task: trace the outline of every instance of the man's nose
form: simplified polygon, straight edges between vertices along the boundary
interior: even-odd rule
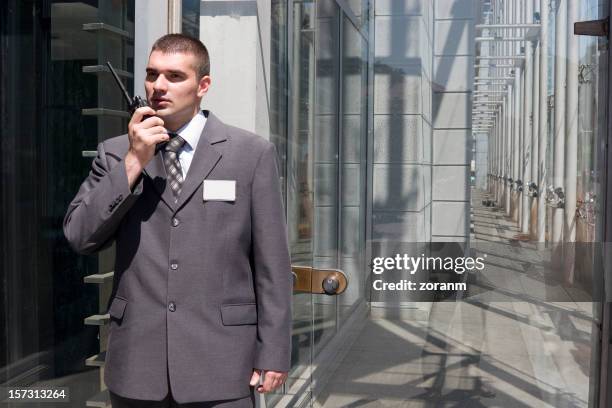
[[[163,75],[159,75],[153,84],[153,87],[155,91],[166,91],[167,87],[167,82],[164,76]]]

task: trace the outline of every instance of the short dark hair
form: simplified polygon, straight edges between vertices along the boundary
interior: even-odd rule
[[[210,61],[208,51],[207,49],[201,41],[195,38],[182,34],[173,33],[165,35],[156,40],[151,49],[151,53],[154,51],[160,51],[164,53],[188,53],[193,54],[196,58],[196,65],[194,68],[199,79],[210,74]]]

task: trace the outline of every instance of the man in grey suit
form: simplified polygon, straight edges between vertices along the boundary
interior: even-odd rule
[[[109,313],[111,317],[105,367],[105,378],[114,407],[161,406],[252,407],[255,390],[262,393],[276,389],[285,381],[290,364],[291,297],[291,275],[286,228],[274,147],[270,142],[249,132],[223,124],[213,113],[200,110],[200,103],[210,86],[208,51],[200,41],[178,34],[169,34],[157,40],[150,53],[145,82],[146,93],[150,106],[136,109],[128,126],[128,133],[100,143],[89,175],[70,204],[64,222],[64,233],[75,250],[89,255],[116,242],[116,263]]]

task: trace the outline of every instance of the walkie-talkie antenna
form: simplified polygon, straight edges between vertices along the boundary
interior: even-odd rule
[[[107,61],[107,65],[109,69],[124,95],[124,96],[129,106],[131,107],[133,103],[132,99],[129,95],[124,85],[116,72],[109,61]]]
[[[123,83],[118,76],[111,63],[107,61],[107,65],[115,80],[118,85],[123,93],[128,105],[130,114],[133,115],[135,111],[139,108],[148,106],[147,101],[140,96],[136,95],[132,98],[127,91]],[[147,119],[151,115],[144,115],[142,119]]]

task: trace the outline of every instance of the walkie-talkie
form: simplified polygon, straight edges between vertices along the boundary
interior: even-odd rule
[[[132,98],[130,96],[122,82],[119,78],[111,63],[107,61],[107,65],[109,69],[121,90],[128,104],[130,114],[133,115],[135,110],[141,107],[149,106],[145,99],[137,95]],[[161,142],[156,145],[156,152],[165,146],[167,142]],[[151,117],[153,115],[144,115],[142,120],[146,120],[146,119]]]
[[[120,79],[118,75],[112,66],[110,62],[107,61],[107,65],[109,69],[121,90],[128,104],[129,110],[132,116],[135,110],[141,107],[149,106],[145,99],[137,95],[131,98],[124,85]],[[142,118],[144,120],[152,116],[150,115],[146,115]]]

